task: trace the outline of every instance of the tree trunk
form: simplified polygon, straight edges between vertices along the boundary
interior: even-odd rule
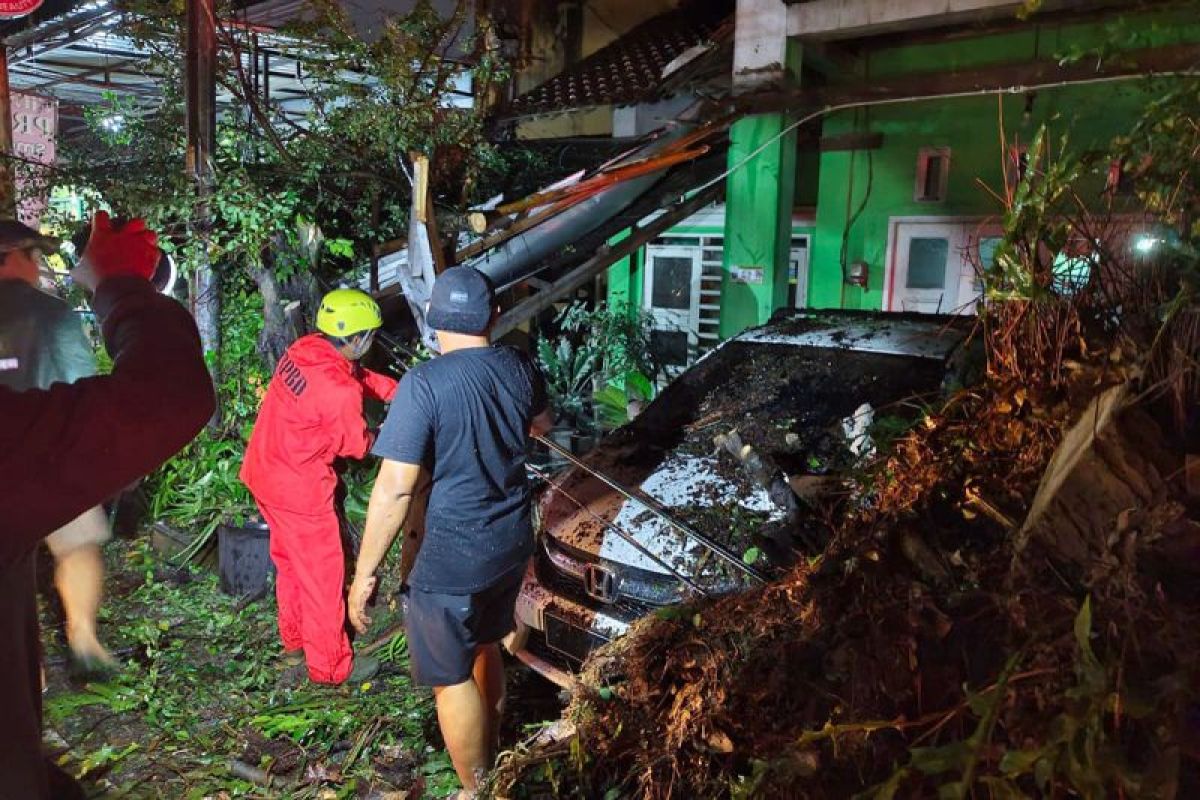
[[[277,363],[292,342],[309,331],[320,301],[319,288],[311,272],[305,271],[299,272],[285,282],[279,281],[272,267],[268,265],[253,270],[252,274],[263,300],[264,322],[258,343],[258,350],[268,371],[273,373]]]
[[[218,277],[212,266],[207,260],[196,268],[192,281],[191,293],[193,315],[195,319],[204,352],[212,355],[211,368],[214,380],[218,379],[215,357],[220,351],[220,329],[221,297]],[[215,418],[219,418],[220,411],[218,407]]]

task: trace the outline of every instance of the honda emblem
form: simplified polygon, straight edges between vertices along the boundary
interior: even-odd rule
[[[617,578],[613,572],[603,567],[595,565],[587,565],[584,574],[584,588],[586,593],[594,599],[607,604],[614,603],[617,599]]]

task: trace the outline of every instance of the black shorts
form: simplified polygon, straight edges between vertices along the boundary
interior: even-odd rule
[[[479,592],[464,595],[426,591],[413,587],[408,588],[405,605],[405,624],[413,681],[420,685],[441,687],[456,685],[467,680],[472,671],[476,647],[498,642],[515,628],[514,611],[525,570],[518,569],[498,583]]]

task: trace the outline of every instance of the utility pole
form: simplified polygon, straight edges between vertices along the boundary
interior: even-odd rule
[[[215,106],[216,33],[213,0],[186,0],[186,121],[187,131],[186,171],[196,188],[198,200],[193,217],[191,234],[200,241],[200,254],[192,279],[191,303],[204,350],[215,354],[219,347],[219,332],[220,296],[218,275],[209,260],[209,241],[212,224],[210,201],[214,180],[212,160],[215,144],[216,113]]]

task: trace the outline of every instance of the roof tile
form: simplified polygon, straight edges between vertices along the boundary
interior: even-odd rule
[[[732,10],[732,3],[722,0],[684,4],[678,9],[653,17],[551,79],[518,97],[510,105],[509,114],[516,116],[569,110],[608,104],[625,105],[657,99],[664,68],[684,51],[707,40]]]

